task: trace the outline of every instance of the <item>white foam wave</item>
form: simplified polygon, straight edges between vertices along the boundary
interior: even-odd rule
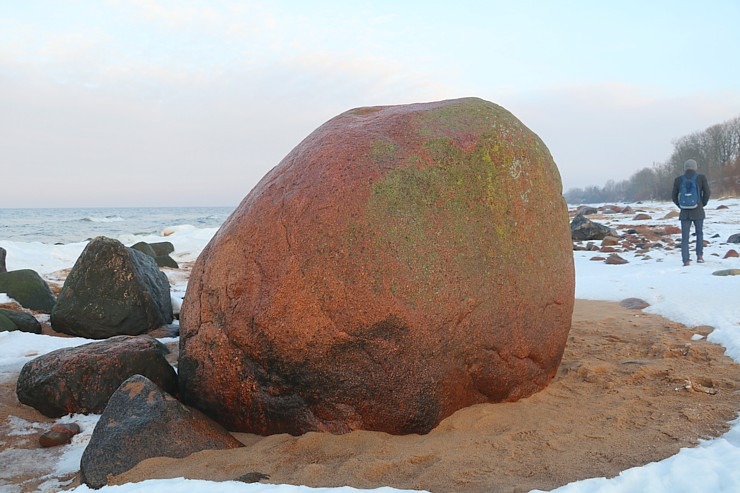
[[[79,221],[88,222],[105,223],[120,222],[126,220],[120,216],[116,215],[111,215],[109,216],[104,216],[100,217],[92,216],[88,216],[81,219]]]

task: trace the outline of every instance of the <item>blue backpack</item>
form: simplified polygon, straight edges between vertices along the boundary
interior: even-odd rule
[[[690,179],[686,175],[682,175],[681,180],[678,197],[679,207],[683,209],[693,209],[698,207],[700,203],[700,195],[697,183],[698,174],[694,173]]]

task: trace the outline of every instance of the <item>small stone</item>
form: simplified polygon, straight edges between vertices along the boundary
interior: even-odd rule
[[[650,306],[650,304],[643,300],[638,298],[628,298],[620,301],[620,305],[625,308],[630,309],[641,310]]]
[[[605,262],[606,264],[615,265],[619,265],[629,263],[628,261],[617,254],[615,253],[611,253]]]
[[[246,483],[256,483],[262,480],[266,480],[270,478],[270,476],[266,474],[259,472],[250,472],[242,475],[234,479],[238,481]]]
[[[644,213],[642,213],[635,215],[632,219],[636,221],[641,220],[650,220],[653,218],[649,215]]]
[[[61,424],[56,424],[48,431],[39,437],[39,444],[44,448],[54,447],[71,443],[73,436],[81,432],[78,424],[74,423],[59,423]]]
[[[619,244],[619,238],[612,236],[606,236],[602,241],[601,245],[604,246],[614,246]]]
[[[735,258],[740,257],[740,255],[736,250],[732,249],[728,251],[727,251],[724,257],[723,256],[724,259],[731,258]]]
[[[721,270],[713,272],[712,275],[719,276],[733,276],[740,275],[740,269],[724,269],[726,270]]]

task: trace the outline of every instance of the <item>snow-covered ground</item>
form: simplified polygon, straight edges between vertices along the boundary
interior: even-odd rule
[[[705,237],[710,243],[704,253],[705,263],[683,268],[679,249],[653,249],[647,259],[632,252],[619,254],[630,262],[622,265],[611,265],[591,260],[598,252],[574,251],[576,270],[576,298],[617,301],[631,297],[641,298],[651,304],[647,311],[690,326],[709,325],[715,328],[708,339],[725,347],[728,355],[740,362],[740,276],[714,277],[713,272],[725,269],[740,269],[740,258],[723,258],[729,249],[740,250],[740,245],[726,244],[728,236],[740,232],[740,198],[710,201],[705,222]],[[740,492],[740,419],[736,419],[727,433],[719,438],[701,442],[697,447],[682,450],[676,455],[665,460],[625,471],[613,479],[595,478],[569,484],[555,490],[559,493],[708,492]],[[347,493],[361,491],[354,488],[308,488],[303,486],[255,484],[169,479],[106,487],[96,491],[123,493],[150,491],[169,493],[200,491],[216,488],[223,492],[248,493]],[[50,279],[55,279],[55,272],[72,266],[86,244],[55,245],[11,242],[2,244],[8,251],[8,270],[31,268]],[[64,339],[14,332],[0,334],[0,380],[18,372],[24,363],[36,356],[63,346],[78,345],[89,341],[82,339]],[[630,204],[634,211],[645,210],[653,219],[636,221],[632,218],[636,212],[590,217],[601,223],[624,230],[641,224],[678,226],[678,219],[663,219],[675,206],[664,203]],[[180,263],[194,260],[216,230],[178,227],[165,239],[174,243],[176,248],[175,259]],[[75,469],[97,417],[85,417],[81,423],[83,432],[60,458],[56,469],[41,489],[54,492],[60,485],[57,478]],[[16,467],[30,467],[42,457],[24,457],[11,450],[0,454],[0,464]],[[177,305],[185,291],[186,278],[170,273],[174,300]],[[34,424],[20,420],[11,424],[16,433],[23,433],[33,429]],[[384,487],[369,491],[388,493],[402,490]],[[77,493],[94,491],[83,485],[72,490]],[[135,241],[162,241],[162,237],[140,238]],[[4,483],[0,471],[0,490],[13,487]],[[717,210],[719,205],[727,205],[727,209]],[[65,417],[59,421],[68,421],[74,417]]]

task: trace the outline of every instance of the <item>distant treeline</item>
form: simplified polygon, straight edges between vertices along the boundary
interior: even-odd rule
[[[673,179],[684,172],[683,163],[688,159],[695,159],[699,165],[699,172],[707,176],[713,196],[740,196],[740,116],[725,122],[714,125],[703,131],[684,136],[674,141],[674,151],[666,163],[654,163],[652,167],[646,167],[632,175],[629,179],[618,182],[610,179],[603,187],[593,186],[569,189],[564,195],[568,203],[575,204],[583,203],[628,202],[647,200],[671,200]]]

